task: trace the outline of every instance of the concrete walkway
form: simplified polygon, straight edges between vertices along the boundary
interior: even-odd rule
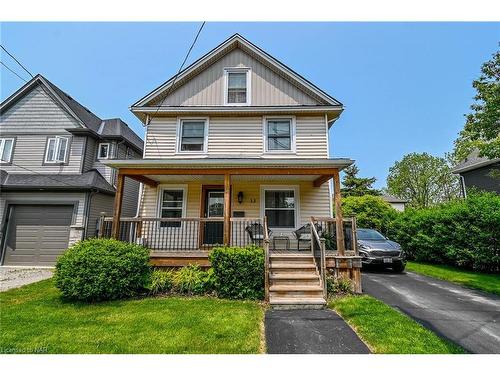
[[[350,327],[332,310],[267,310],[265,318],[265,328],[267,352],[271,354],[360,354],[371,353],[367,347]]]
[[[463,287],[457,284],[444,281],[409,272],[401,274],[396,274],[385,272],[363,272],[362,279],[364,292],[402,311],[439,335],[456,343],[468,351],[474,353],[500,353],[500,296],[486,293]]]
[[[53,273],[53,269],[39,268],[20,268],[0,266],[0,292],[19,287],[39,281],[52,277]]]

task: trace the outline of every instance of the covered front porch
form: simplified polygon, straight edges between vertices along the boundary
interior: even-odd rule
[[[132,160],[109,161],[108,164],[118,169],[117,186],[113,215],[102,220],[101,235],[142,243],[152,250],[152,256],[166,256],[183,253],[202,256],[215,245],[244,246],[253,243],[263,245],[264,234],[269,237],[271,251],[297,251],[310,250],[310,223],[312,217],[332,218],[333,205],[336,211],[336,223],[340,225],[338,251],[345,249],[342,218],[340,207],[339,171],[352,162],[347,159],[207,159]],[[137,217],[131,218],[122,217],[123,188],[125,177],[143,182]],[[336,194],[333,204],[329,180],[333,178]],[[268,229],[263,231],[265,224]]]

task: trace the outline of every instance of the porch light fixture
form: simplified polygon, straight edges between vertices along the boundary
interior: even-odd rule
[[[243,193],[244,192],[240,191],[237,196],[238,202],[240,205],[243,201]]]

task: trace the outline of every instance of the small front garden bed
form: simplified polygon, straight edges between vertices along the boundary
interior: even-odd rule
[[[207,297],[151,297],[118,301],[93,303],[77,302],[65,302],[51,279],[20,288],[0,293],[1,317],[0,352],[5,353],[257,353],[261,352],[261,326],[263,318],[263,309],[257,302],[245,301],[233,301]]]

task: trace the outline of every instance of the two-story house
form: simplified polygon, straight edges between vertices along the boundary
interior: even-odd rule
[[[152,250],[153,262],[158,265],[181,265],[196,262],[208,265],[208,252],[214,244],[241,245],[266,242],[271,250],[270,266],[288,271],[286,260],[296,261],[296,269],[317,270],[311,255],[311,236],[335,223],[329,182],[333,177],[339,198],[339,171],[353,163],[349,158],[329,158],[329,130],[344,109],[340,102],[241,36],[235,34],[201,58],[132,105],[131,110],[142,122],[146,128],[144,156],[142,160],[113,160],[105,163],[119,170],[114,217],[103,220],[103,232],[118,238],[141,242]],[[121,182],[127,176],[143,183],[139,206],[139,218],[126,218],[121,207]],[[335,203],[339,223],[332,233],[341,243],[338,249],[343,250],[344,235],[339,199]],[[313,298],[318,285],[309,284]],[[278,293],[281,287],[277,282],[270,286]],[[276,270],[266,275],[266,279],[276,274]],[[311,229],[312,216],[317,224]],[[279,258],[280,253],[287,259]]]
[[[96,235],[96,224],[101,212],[111,213],[116,189],[116,171],[102,163],[106,160],[117,159],[131,160],[142,157],[143,141],[120,119],[101,119],[41,75],[37,75],[0,104],[0,189],[1,265],[52,266],[58,256],[70,245],[78,240]],[[136,215],[139,183],[130,179],[125,185],[123,213],[130,216]]]

